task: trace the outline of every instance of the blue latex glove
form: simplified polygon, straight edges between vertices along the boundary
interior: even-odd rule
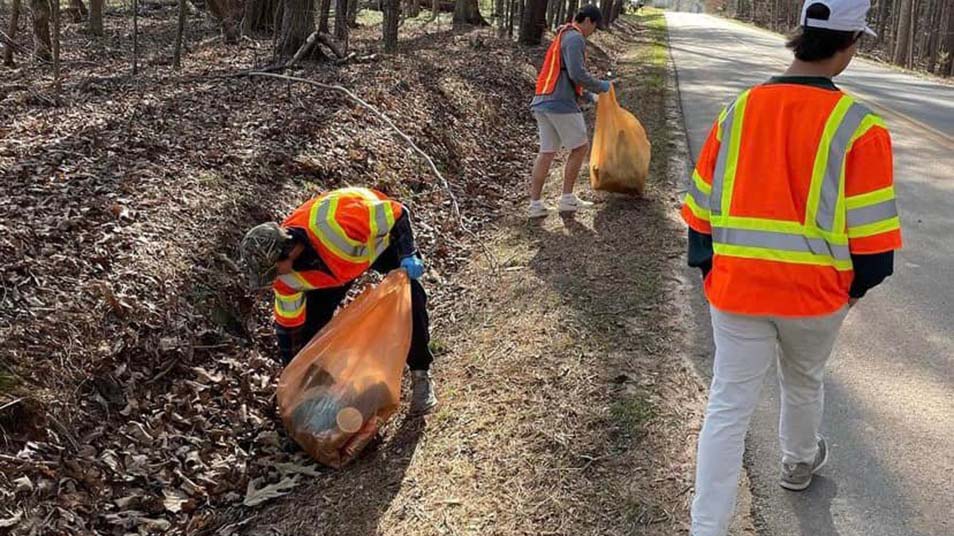
[[[418,280],[424,273],[424,265],[420,258],[415,255],[404,257],[401,261],[400,266],[405,269],[408,275],[411,279]]]

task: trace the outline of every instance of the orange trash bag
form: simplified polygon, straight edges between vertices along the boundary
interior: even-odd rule
[[[592,148],[590,158],[590,180],[593,189],[614,192],[640,195],[644,192],[645,182],[648,176],[651,153],[651,145],[643,127],[636,117],[618,104],[615,94],[615,89],[611,88],[609,92],[600,95],[597,104],[596,121]]]
[[[277,398],[281,418],[290,436],[317,461],[338,469],[353,460],[399,407],[402,375],[410,345],[412,327],[410,286],[405,270],[394,270],[379,285],[366,290],[334,317],[295,357],[282,373],[278,383]]]

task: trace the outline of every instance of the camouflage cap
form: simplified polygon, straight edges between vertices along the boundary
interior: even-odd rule
[[[247,232],[240,245],[241,264],[248,278],[249,286],[253,289],[260,289],[271,285],[277,275],[277,268],[276,264],[280,258],[285,242],[291,239],[291,235],[276,222],[268,222],[256,226]]]

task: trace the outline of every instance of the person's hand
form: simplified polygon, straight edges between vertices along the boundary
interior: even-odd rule
[[[411,255],[403,258],[401,261],[400,266],[405,269],[409,277],[414,280],[418,280],[424,273],[424,265],[420,258],[415,255]]]
[[[597,104],[599,99],[599,95],[595,93],[588,93],[589,99],[592,104]]]

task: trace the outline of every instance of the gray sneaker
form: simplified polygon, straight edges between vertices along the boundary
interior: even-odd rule
[[[419,370],[411,371],[412,377],[412,395],[410,409],[410,413],[416,415],[428,414],[437,405],[438,401],[435,394],[432,380],[428,371]]]
[[[813,474],[819,471],[827,463],[829,456],[829,450],[825,438],[818,437],[818,448],[813,463],[808,463],[782,464],[780,484],[783,488],[794,491],[802,491],[809,487],[813,478]]]

